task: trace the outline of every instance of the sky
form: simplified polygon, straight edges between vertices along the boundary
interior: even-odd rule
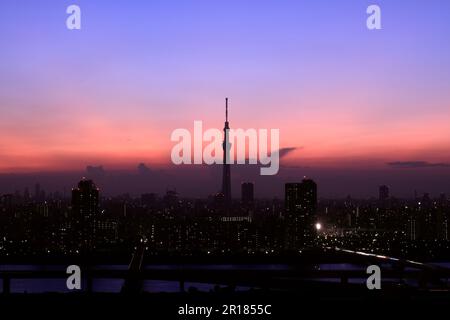
[[[308,174],[319,180],[329,195],[340,195],[339,176],[347,177],[355,186],[343,192],[370,194],[378,183],[392,184],[404,195],[414,188],[450,192],[450,2],[445,0],[353,1],[198,0],[186,1],[28,0],[2,0],[0,7],[0,191],[11,187],[12,176],[60,174],[85,171],[86,166],[101,166],[108,171],[129,171],[135,174],[139,163],[180,181],[172,182],[181,185],[191,173],[184,175],[170,163],[171,132],[179,127],[193,130],[193,120],[202,120],[205,127],[223,128],[224,97],[230,98],[230,124],[232,128],[276,128],[280,130],[280,147],[286,150],[277,181],[293,180]],[[374,2],[381,7],[382,30],[368,30],[366,8]],[[80,5],[82,15],[82,30],[68,30],[66,8],[72,4]],[[192,173],[199,168],[183,168]],[[208,191],[198,188],[200,195]]]

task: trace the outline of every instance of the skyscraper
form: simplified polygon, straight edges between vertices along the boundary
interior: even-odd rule
[[[230,161],[230,154],[231,144],[229,140],[229,133],[228,110],[228,98],[225,99],[226,105],[226,110],[225,115],[226,115],[224,127],[223,155],[223,175],[222,188],[222,192],[224,196],[224,203],[227,213],[231,204],[231,184]]]
[[[388,199],[389,197],[389,187],[385,185],[381,185],[379,188],[379,200],[383,201]]]
[[[85,217],[89,217],[93,216],[98,212],[99,198],[99,190],[93,182],[92,180],[87,180],[83,178],[78,184],[78,187],[72,189],[72,208],[76,214]]]
[[[287,247],[291,249],[300,248],[308,244],[314,234],[314,227],[317,204],[317,185],[312,179],[305,179],[300,183],[285,183],[285,208],[287,224]]]
[[[245,205],[250,205],[253,203],[254,199],[254,184],[250,182],[243,182],[241,186],[241,196],[242,204]]]
[[[92,180],[86,180],[84,177],[78,184],[77,188],[72,188],[72,200],[71,198],[72,210],[76,223],[74,232],[75,231],[79,233],[75,237],[80,239],[80,244],[82,251],[91,248],[95,232],[95,219],[99,209],[99,190],[93,182]]]
[[[40,184],[38,183],[35,184],[35,189],[34,198],[37,202],[38,201],[40,200],[41,192]]]

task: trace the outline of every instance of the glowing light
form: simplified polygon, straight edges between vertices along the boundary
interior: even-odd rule
[[[316,230],[318,231],[322,229],[322,227],[321,223],[316,223],[315,226]]]

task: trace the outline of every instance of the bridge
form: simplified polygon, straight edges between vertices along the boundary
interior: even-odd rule
[[[82,276],[88,284],[84,291],[88,293],[92,292],[92,279],[124,279],[121,294],[130,294],[142,292],[143,281],[150,280],[175,281],[179,283],[180,291],[184,291],[185,282],[215,284],[233,287],[238,286],[268,289],[294,291],[306,284],[331,285],[345,287],[360,286],[369,275],[365,272],[368,265],[375,264],[380,266],[382,281],[387,280],[397,288],[399,284],[419,290],[442,291],[449,291],[450,269],[412,261],[336,248],[328,248],[319,261],[296,262],[291,264],[284,264],[286,268],[275,268],[270,264],[258,264],[256,268],[252,268],[247,265],[233,265],[233,268],[216,268],[212,265],[186,264],[174,264],[169,267],[155,264],[143,268],[143,259],[145,251],[145,241],[138,245],[127,269],[119,270],[112,270],[104,268],[89,268],[87,272],[82,272]],[[68,276],[64,270],[13,271],[3,270],[0,274],[3,284],[3,294],[9,294],[11,290],[11,279],[60,279],[65,282]],[[328,264],[333,265],[338,261],[362,267],[355,269],[326,268],[320,267]],[[354,280],[358,280],[356,285]]]

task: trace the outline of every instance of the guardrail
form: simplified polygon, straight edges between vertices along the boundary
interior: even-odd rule
[[[269,270],[239,269],[211,270],[200,268],[186,268],[180,267],[172,269],[144,269],[140,272],[133,274],[134,279],[141,281],[150,280],[177,281],[180,285],[180,291],[184,291],[184,282],[190,282],[252,287],[274,289],[294,290],[306,282],[323,281],[338,283],[342,285],[351,285],[350,279],[367,279],[368,275],[364,270],[331,270],[307,269],[300,267],[293,267],[287,270]],[[448,280],[450,276],[450,269],[438,268],[433,270],[421,269],[382,269],[382,279],[388,279],[395,282],[403,283],[407,280],[416,280],[420,289],[435,288],[448,289]],[[0,277],[3,281],[3,294],[11,293],[11,279],[60,279],[65,282],[68,276],[64,271],[38,270],[40,271],[0,271]],[[92,280],[97,279],[127,279],[130,275],[129,270],[109,270],[91,269],[82,273],[82,277],[88,282],[84,292],[92,292]]]

